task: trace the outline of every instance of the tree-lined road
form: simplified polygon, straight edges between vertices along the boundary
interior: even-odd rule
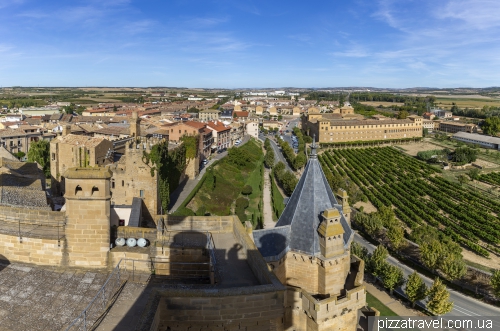
[[[457,316],[464,317],[469,316],[473,317],[486,316],[492,317],[493,316],[498,316],[500,321],[500,308],[487,304],[483,302],[467,296],[453,290],[448,289],[450,293],[450,300],[454,302],[453,310],[444,316]],[[390,255],[386,260],[391,264],[400,267],[403,271],[406,278],[415,271],[414,270],[403,264]],[[366,248],[371,253],[374,251],[376,247],[367,241],[356,232],[353,240]],[[428,287],[432,286],[433,280],[420,274],[420,276]],[[500,323],[494,320],[494,330],[500,330]],[[401,294],[404,294],[403,288],[400,287],[394,290]],[[424,306],[426,305],[422,302],[418,302],[419,305]]]

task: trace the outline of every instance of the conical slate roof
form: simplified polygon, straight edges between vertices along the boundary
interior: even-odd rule
[[[336,208],[341,212],[341,223],[344,230],[344,243],[347,247],[352,239],[353,233],[342,213],[342,207],[338,203],[328,183],[317,158],[314,144],[311,155],[307,163],[306,168],[275,227],[270,229],[256,230],[253,233],[255,244],[265,259],[271,261],[279,259],[290,249],[312,255],[320,254],[318,228],[321,221],[321,213],[327,209]]]

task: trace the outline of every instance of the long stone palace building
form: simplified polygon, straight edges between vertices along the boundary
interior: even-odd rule
[[[128,224],[117,224],[113,220],[113,199],[125,199],[125,192],[141,203],[150,193],[153,200],[157,199],[152,177],[148,192],[140,193],[140,181],[130,182],[138,191],[134,191],[113,174],[122,165],[90,167],[69,167],[62,173],[57,192],[64,194],[65,204],[59,212],[38,203],[26,207],[22,201],[0,203],[0,259],[34,265],[101,270],[119,270],[149,275],[146,299],[135,304],[137,318],[131,323],[119,323],[115,330],[315,330],[355,331],[358,327],[359,319],[374,313],[366,308],[366,292],[363,284],[364,262],[349,252],[354,233],[350,226],[351,210],[346,192],[340,190],[336,197],[329,187],[316,155],[316,147],[313,143],[311,154],[301,178],[275,228],[252,231],[250,223],[243,225],[236,216],[206,216],[178,217],[159,214],[157,202],[145,203],[139,213],[149,213],[153,226],[130,220]],[[116,237],[127,238],[145,238],[150,243],[145,247],[114,246]],[[4,178],[24,175],[14,161],[5,161]],[[26,181],[25,190],[42,192],[46,184],[36,177]],[[91,325],[103,317],[95,313],[85,313],[85,325]],[[128,147],[137,152],[149,143],[131,140]],[[51,329],[67,330],[68,322],[54,320]],[[74,323],[83,325],[83,320],[77,318]],[[108,309],[121,305],[118,300]],[[128,163],[123,163],[123,167],[133,167]],[[1,185],[10,185],[6,179]]]
[[[302,116],[302,128],[311,136],[316,135],[318,143],[339,143],[357,141],[373,141],[392,140],[414,138],[421,138],[423,134],[423,118],[415,115],[409,116],[405,119],[393,119],[380,115],[376,115],[371,119],[363,119],[335,113],[322,113],[310,109],[308,113]]]

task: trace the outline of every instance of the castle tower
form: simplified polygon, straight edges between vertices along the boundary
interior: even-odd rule
[[[350,246],[354,236],[346,216],[350,214],[346,192],[341,193],[342,205],[338,202],[327,181],[316,153],[317,146],[314,137],[309,158],[302,175],[284,210],[274,228],[253,231],[252,235],[256,246],[276,276],[287,288],[284,325],[291,325],[290,329],[301,330],[335,330],[352,331],[356,330],[357,310],[366,305],[366,294],[362,285],[363,267],[359,259],[350,255]]]
[[[351,208],[348,202],[348,195],[346,191],[344,189],[340,188],[337,192],[337,197],[339,198],[343,213],[350,226],[351,222],[350,215],[351,213]]]
[[[108,254],[110,246],[110,182],[111,174],[109,170],[105,168],[70,168],[65,173],[65,192],[67,221],[66,230],[66,237],[69,266],[75,266],[103,268],[107,266]]]
[[[138,112],[134,112],[132,113],[132,117],[129,121],[130,127],[130,135],[133,137],[140,137],[140,124],[141,120],[138,116]]]
[[[323,220],[318,228],[318,232],[320,236],[320,244],[321,254],[326,258],[330,258],[339,255],[343,254],[345,252],[343,239],[343,235],[345,232],[340,222],[340,213],[337,208],[332,208],[324,211],[322,216]]]

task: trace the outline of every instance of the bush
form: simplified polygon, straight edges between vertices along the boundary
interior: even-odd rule
[[[171,215],[176,216],[195,216],[195,214],[191,209],[184,207],[180,207]]]
[[[252,186],[248,185],[245,185],[242,190],[241,192],[242,194],[247,196],[251,194],[252,194],[253,191]]]
[[[249,201],[245,198],[241,197],[236,200],[236,209],[242,208],[240,209],[246,209],[249,205]]]
[[[236,200],[236,202],[235,213],[243,224],[246,220],[247,222],[247,217],[245,213],[245,209],[249,206],[249,201],[245,198],[241,197]]]

